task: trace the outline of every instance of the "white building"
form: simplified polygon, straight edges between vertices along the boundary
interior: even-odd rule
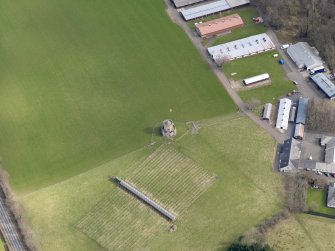
[[[280,99],[280,101],[277,118],[276,128],[282,130],[287,130],[288,126],[288,124],[292,102],[291,100],[287,98],[282,98],[284,99]]]
[[[230,42],[211,47],[206,49],[216,63],[222,59],[228,61],[249,56],[276,49],[275,48],[275,45],[270,38],[266,33],[256,35],[252,36]]]
[[[246,86],[257,83],[262,81],[269,80],[270,78],[269,74],[267,73],[263,73],[265,74],[262,74],[248,78],[243,80],[243,82]]]

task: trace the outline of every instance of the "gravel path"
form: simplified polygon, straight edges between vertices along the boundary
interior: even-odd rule
[[[269,125],[266,121],[260,120],[260,118],[247,109],[246,105],[244,103],[236,92],[231,86],[227,78],[223,73],[221,69],[217,67],[217,65],[212,61],[208,55],[205,47],[201,44],[201,40],[196,34],[196,33],[191,30],[187,24],[182,18],[176,9],[175,9],[170,0],[164,0],[167,7],[166,11],[172,21],[181,27],[198,50],[203,58],[208,64],[212,70],[226,90],[237,106],[241,112],[245,113],[248,117],[265,130],[271,135],[273,136],[278,143],[283,143],[287,135],[281,133],[274,128]]]

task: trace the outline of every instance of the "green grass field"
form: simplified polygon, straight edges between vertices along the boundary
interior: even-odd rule
[[[145,237],[151,240],[146,249],[151,250],[215,250],[221,247],[226,247],[249,229],[277,212],[282,207],[281,190],[282,184],[280,175],[272,171],[272,165],[275,143],[272,138],[247,118],[234,115],[206,120],[198,123],[201,128],[198,135],[187,134],[182,136],[169,146],[211,173],[216,174],[216,179],[213,185],[205,192],[189,207],[182,206],[182,217],[176,221],[177,231],[170,234],[164,224],[158,225],[159,229],[155,236]],[[117,197],[115,185],[108,181],[108,176],[132,177],[138,165],[153,152],[150,148],[145,147],[62,182],[23,196],[21,201],[28,214],[31,225],[35,231],[42,248],[50,251],[57,250],[101,250],[95,242],[88,238],[75,227],[78,222],[94,208],[107,194],[112,193],[112,198]],[[139,211],[134,209],[129,217],[135,217]],[[147,234],[148,229],[144,225],[142,235]],[[143,218],[139,218],[136,224],[140,224]],[[149,183],[141,179],[144,185]],[[147,222],[152,222],[148,215]],[[119,205],[115,201],[114,206]]]
[[[124,179],[176,216],[179,223],[187,210],[199,196],[207,190],[212,185],[215,180],[215,176],[204,169],[169,145],[163,145],[147,157],[145,161],[138,165],[132,173],[124,175]],[[92,208],[90,212],[81,219],[77,225],[78,229],[100,244],[102,246],[110,250],[141,250],[151,242],[153,238],[163,231],[168,229],[169,223],[156,213],[149,207],[121,189],[117,188],[101,200],[97,205]]]
[[[245,7],[247,8],[243,8],[235,10],[228,14],[237,13],[242,17],[242,18],[244,22],[244,27],[237,29],[233,30],[231,33],[223,35],[218,37],[212,45],[216,45],[229,42],[243,38],[254,35],[266,32],[266,27],[262,24],[255,24],[252,19],[254,17],[259,16],[259,15],[256,9],[252,7]]]
[[[294,251],[298,250],[311,251],[326,251],[335,250],[334,238],[335,234],[335,220],[314,216],[303,214],[299,215],[293,216],[283,221],[273,228],[268,235],[268,241],[271,246],[277,251]]]
[[[240,80],[257,75],[264,73],[269,73],[272,83],[271,85],[257,88],[245,91],[241,91],[239,94],[243,100],[247,101],[252,98],[258,98],[262,103],[269,102],[274,102],[281,96],[286,94],[294,89],[294,86],[291,81],[285,79],[285,74],[283,69],[278,63],[278,58],[273,58],[273,54],[279,53],[276,51],[271,51],[265,53],[236,60],[235,60],[223,65],[223,71],[228,78],[235,80]],[[238,73],[235,75],[230,75],[233,73]]]
[[[319,189],[313,189],[309,188],[308,191],[307,204],[310,209],[311,210],[317,212],[331,215],[335,215],[335,209],[331,208],[329,208],[326,206],[327,200],[327,191]]]
[[[11,175],[11,181],[16,191],[23,193],[58,182],[141,147],[149,141],[152,126],[168,117],[181,122],[225,114],[235,111],[235,107],[227,94],[181,29],[171,22],[165,11],[163,1],[114,1],[102,2],[96,1],[34,0],[29,2],[4,0],[1,4],[0,27],[1,31],[0,90],[0,153],[3,164]]]

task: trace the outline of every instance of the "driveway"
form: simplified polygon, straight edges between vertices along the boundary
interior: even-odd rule
[[[223,73],[221,69],[212,61],[208,55],[205,47],[201,44],[201,40],[196,33],[191,30],[187,24],[182,18],[172,4],[170,0],[164,0],[167,7],[166,11],[169,16],[173,22],[180,26],[198,50],[203,58],[208,64],[213,72],[217,77],[232,99],[241,112],[245,113],[248,117],[275,138],[278,143],[283,143],[286,138],[287,138],[285,134],[282,134],[270,125],[265,121],[261,120],[260,118],[250,111],[249,111],[244,103],[236,92],[231,86],[227,78]]]

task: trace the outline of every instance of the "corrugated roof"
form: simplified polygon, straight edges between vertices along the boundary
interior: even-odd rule
[[[272,108],[272,104],[270,103],[266,103],[264,107],[263,114],[262,118],[265,119],[270,119]]]
[[[177,8],[183,7],[189,5],[205,1],[206,0],[172,0],[174,4],[176,7]]]
[[[218,33],[219,32],[223,32],[221,31],[232,29],[232,28],[242,26],[244,23],[241,17],[237,14],[232,14],[234,15],[231,15],[212,20],[207,22],[201,23],[196,24],[196,27],[201,36],[205,36]]]
[[[261,81],[268,80],[270,77],[268,73],[263,73],[265,74],[262,74],[248,78],[244,79],[243,81],[245,85],[247,85],[255,83]]]
[[[304,136],[304,124],[296,124],[294,134],[294,138],[299,138],[297,139],[301,138],[301,140]]]
[[[311,77],[315,84],[317,84],[328,97],[328,98],[333,99],[335,98],[335,84],[330,80],[322,73],[319,73],[312,76]]]
[[[248,4],[250,3],[250,0],[226,0],[230,7],[232,8]]]
[[[287,130],[289,117],[290,113],[290,109],[292,104],[292,101],[291,100],[287,98],[282,98],[284,99],[280,99],[280,103],[279,106],[277,119],[276,128],[279,129]]]
[[[328,163],[335,163],[335,138],[333,138],[327,142],[325,152],[325,162]]]
[[[306,42],[298,42],[287,49],[288,54],[298,67],[298,68],[302,68],[306,67],[308,69],[312,69],[323,65],[322,60],[316,53],[316,49],[312,47]]]
[[[308,98],[302,97],[300,97],[298,102],[298,106],[296,119],[296,123],[306,124],[307,113],[308,103]]]
[[[275,49],[275,45],[266,33],[255,35],[241,39],[208,48],[207,51],[212,57],[215,61],[222,58],[226,60],[232,60],[248,56]]]
[[[211,2],[195,6],[195,7],[186,8],[181,10],[182,15],[186,21],[201,17],[230,9],[230,7],[226,1],[227,0],[219,0],[217,1]]]
[[[327,199],[327,206],[330,207],[335,208],[335,183],[333,182],[332,181],[329,185]]]

